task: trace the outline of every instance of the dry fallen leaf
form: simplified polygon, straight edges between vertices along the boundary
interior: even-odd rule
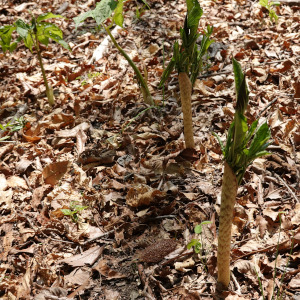
[[[61,162],[51,163],[44,168],[42,173],[43,175],[44,180],[46,184],[50,184],[54,186],[60,179],[64,176],[68,169],[69,163],[68,161],[63,161]]]
[[[99,262],[93,269],[94,270],[98,271],[101,275],[106,276],[104,277],[108,280],[116,279],[125,278],[128,276],[125,274],[123,274],[117,271],[116,271],[109,267],[109,261],[105,259],[101,259]]]
[[[85,251],[80,254],[75,255],[61,260],[61,262],[65,263],[73,267],[81,267],[87,265],[93,265],[102,253],[104,248],[99,246],[95,246]]]

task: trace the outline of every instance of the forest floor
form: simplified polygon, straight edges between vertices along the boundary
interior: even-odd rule
[[[76,30],[72,18],[95,7],[94,1],[70,1],[54,0],[24,1],[0,0],[0,25],[11,24],[20,18],[29,22],[32,16],[47,12],[60,13],[68,19],[50,19],[62,29],[71,52],[54,43],[42,48],[47,76],[54,89],[55,107],[49,107],[37,58],[21,42],[12,54],[0,54],[0,122],[3,126],[9,122],[15,125],[24,118],[25,128],[16,131],[0,130],[0,138],[9,135],[9,139],[0,141],[0,299],[213,299],[216,289],[216,257],[223,164],[221,149],[212,131],[224,141],[234,113],[235,99],[232,57],[237,58],[245,72],[250,92],[250,103],[246,114],[250,124],[258,117],[269,124],[273,141],[268,149],[271,154],[258,159],[248,168],[238,192],[233,220],[231,262],[232,279],[226,299],[300,299],[300,205],[299,201],[300,143],[299,121],[300,79],[300,18],[299,1],[284,1],[275,9],[279,17],[277,24],[271,22],[267,12],[255,1],[200,1],[203,12],[199,29],[201,34],[208,24],[215,26],[208,67],[200,74],[193,91],[192,104],[196,151],[184,150],[183,129],[177,74],[173,73],[162,91],[157,88],[163,69],[170,59],[174,42],[179,39],[179,28],[183,26],[186,10],[185,1],[149,0],[150,10],[142,11],[142,3],[133,1],[126,1],[124,29],[116,31],[116,40],[134,60],[141,70],[147,70],[148,81],[155,104],[152,108],[144,104],[133,71],[110,41],[102,57],[95,58],[95,51],[106,37],[105,32],[97,27],[93,19],[89,19]],[[186,247],[193,238],[199,240],[202,246],[198,254]],[[194,227],[205,221],[211,222],[202,226],[202,234],[195,234]],[[138,17],[136,7],[142,14]]]

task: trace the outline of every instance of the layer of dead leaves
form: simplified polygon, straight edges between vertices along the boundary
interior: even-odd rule
[[[48,106],[37,58],[21,45],[9,56],[0,55],[0,120],[3,125],[13,118],[22,116],[28,121],[23,130],[12,134],[10,140],[0,143],[0,299],[213,299],[216,283],[216,244],[222,171],[222,158],[220,148],[212,135],[212,130],[224,139],[234,112],[234,83],[231,62],[233,56],[240,61],[247,75],[251,98],[247,116],[250,123],[258,117],[270,124],[273,140],[269,156],[257,159],[247,171],[243,184],[239,189],[235,210],[232,243],[232,281],[227,299],[274,299],[282,293],[282,299],[299,299],[300,287],[299,257],[300,222],[299,183],[299,152],[300,142],[299,119],[300,77],[299,71],[300,45],[299,1],[283,1],[277,12],[280,20],[275,25],[269,21],[267,12],[254,1],[201,1],[204,12],[201,22],[201,31],[209,24],[214,25],[214,43],[210,51],[210,65],[196,84],[193,96],[193,111],[196,151],[184,150],[177,78],[174,73],[163,94],[157,87],[163,68],[163,56],[168,60],[185,15],[185,1],[150,0],[151,11],[145,11],[139,20],[134,11],[140,2],[126,1],[125,27],[113,31],[116,39],[142,70],[147,69],[148,81],[157,106],[146,111],[133,73],[124,59],[106,39],[104,32],[97,30],[94,20],[89,20],[76,31],[72,18],[94,7],[96,1],[24,1],[0,0],[0,25],[11,24],[18,18],[30,20],[30,11],[36,14],[50,11],[61,14],[69,19],[53,21],[63,29],[65,39],[74,51],[69,53],[54,43],[42,51],[48,77],[55,90],[56,104],[53,110]],[[202,250],[198,255],[185,247],[193,237],[202,242]],[[194,234],[194,226],[210,219],[211,224],[205,225],[201,236]],[[61,209],[69,211],[66,216]]]

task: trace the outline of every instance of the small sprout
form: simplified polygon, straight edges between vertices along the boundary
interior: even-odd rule
[[[69,209],[61,209],[61,212],[66,216],[70,216],[73,222],[76,223],[78,222],[79,217],[78,215],[85,209],[89,207],[87,206],[85,206],[79,205],[77,201],[72,201],[70,204],[70,205]]]
[[[280,2],[275,2],[267,0],[259,0],[259,4],[263,7],[267,9],[269,13],[269,17],[272,23],[273,21],[277,23],[278,17],[274,9],[273,10],[273,6],[279,6],[280,4]]]

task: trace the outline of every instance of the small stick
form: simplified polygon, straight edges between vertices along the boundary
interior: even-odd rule
[[[259,119],[260,116],[274,103],[279,99],[277,98],[274,99],[265,106],[258,114],[256,118],[257,119]]]
[[[291,189],[288,185],[280,176],[275,173],[274,172],[275,177],[281,182],[282,182],[282,183],[288,190],[293,197],[298,203],[300,202],[297,196],[296,195]]]
[[[79,44],[77,44],[73,49],[72,47],[72,51],[73,51],[79,47],[83,46],[89,43],[90,42],[95,42],[100,43],[103,41],[97,40],[88,40],[83,42]]]
[[[97,236],[86,241],[82,243],[81,244],[81,245],[85,245],[91,242],[103,237],[108,235],[114,232],[114,230],[111,230],[106,232],[101,234],[100,234]]]

